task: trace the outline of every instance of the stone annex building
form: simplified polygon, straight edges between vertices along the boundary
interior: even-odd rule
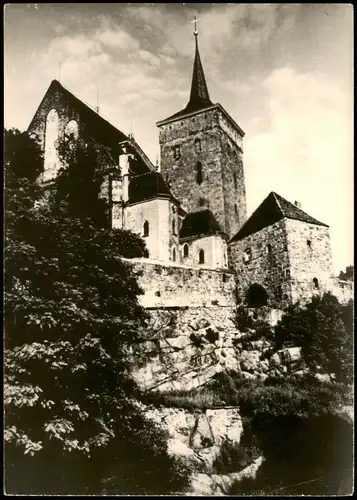
[[[147,254],[141,259],[134,259],[137,266],[143,270],[142,284],[146,292],[143,301],[145,307],[234,306],[237,291],[249,306],[265,306],[281,309],[293,301],[309,299],[312,295],[331,290],[342,299],[350,295],[351,291],[347,284],[334,279],[328,226],[303,211],[298,202],[292,203],[272,191],[248,219],[243,161],[243,130],[219,103],[213,103],[210,98],[198,48],[198,34],[195,29],[195,53],[190,96],[186,107],[174,114],[157,122],[161,152],[161,166],[154,166],[131,135],[127,136],[108,122],[97,112],[86,105],[56,80],[52,81],[27,130],[40,142],[44,152],[44,168],[39,180],[45,187],[54,182],[59,166],[56,144],[58,140],[73,137],[92,137],[107,159],[103,166],[103,196],[107,196],[110,206],[110,215],[113,227],[126,228],[140,234],[146,242]]]

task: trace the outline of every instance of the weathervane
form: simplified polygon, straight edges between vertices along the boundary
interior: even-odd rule
[[[191,23],[194,23],[194,30],[193,34],[197,37],[198,33],[197,28],[197,20],[195,15],[193,22],[192,20]]]

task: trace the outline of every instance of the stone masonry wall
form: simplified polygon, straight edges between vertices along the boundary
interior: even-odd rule
[[[290,270],[290,265],[285,224],[283,220],[265,228],[258,232],[248,236],[240,241],[234,242],[229,245],[229,259],[233,267],[237,273],[237,284],[238,290],[242,298],[244,298],[250,285],[256,283],[262,286],[268,292],[268,305],[278,308],[286,307],[291,297],[291,284],[289,276]],[[250,250],[251,254],[251,259],[245,263],[243,258],[243,254],[246,250]],[[271,252],[267,251],[270,244]],[[280,292],[277,287],[281,287]]]
[[[134,265],[136,270],[142,271],[142,275],[139,279],[140,286],[144,289],[145,293],[140,299],[142,305],[149,308],[162,307],[210,307],[218,305],[222,307],[234,307],[235,301],[235,277],[231,271],[218,271],[196,266],[188,266],[171,263],[164,264],[146,259],[129,259]]]
[[[230,237],[234,235],[245,220],[246,216],[245,184],[241,149],[227,134],[221,127],[222,113],[219,109],[212,109],[160,126],[159,138],[161,150],[161,170],[164,177],[168,176],[173,193],[181,200],[186,210],[190,212],[210,207],[222,230]],[[196,177],[196,166],[198,161],[202,164],[203,182],[198,185]],[[180,146],[181,158],[175,159],[174,146]],[[200,141],[200,150],[196,149],[195,144],[196,139]],[[233,175],[235,171],[236,183]]]
[[[286,220],[285,224],[286,228],[290,260],[292,295],[292,299],[294,302],[300,299],[301,301],[308,300],[315,294],[320,294],[333,288],[332,275],[333,277],[332,257],[329,233],[329,228],[294,220]],[[318,288],[316,288],[313,281],[316,277],[318,281]]]
[[[164,177],[168,176],[173,193],[182,203],[185,209],[190,212],[195,211],[209,207],[216,216],[218,221],[223,223],[224,206],[220,157],[220,138],[217,132],[218,120],[215,116],[214,111],[198,113],[194,115],[160,127],[159,138],[161,153],[161,171]],[[198,184],[196,178],[196,163],[201,161],[203,174],[203,182]],[[174,146],[180,146],[181,158],[175,159],[174,152]],[[201,152],[195,150],[195,139],[200,139]]]

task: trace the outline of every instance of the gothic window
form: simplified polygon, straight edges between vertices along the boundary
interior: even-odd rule
[[[53,108],[49,113],[47,117],[46,124],[45,147],[44,167],[45,171],[58,167],[57,143],[59,132],[59,120],[57,111]]]
[[[266,251],[267,255],[271,255],[272,251],[272,246],[269,244],[267,244],[266,247]]]
[[[235,189],[237,189],[237,177],[236,172],[233,173],[233,177],[234,185]]]
[[[188,244],[185,244],[183,248],[183,254],[186,259],[189,255],[189,248]]]
[[[204,251],[205,250],[201,249],[199,251],[199,264],[203,264],[205,262],[205,258]]]
[[[199,138],[196,138],[194,142],[194,148],[196,153],[200,153],[201,151],[201,142]]]
[[[235,214],[238,215],[238,207],[236,203],[234,206]]]
[[[172,255],[172,259],[175,263],[176,259],[176,250],[177,249],[173,248]]]
[[[319,282],[317,278],[313,278],[313,282],[314,286],[315,289],[319,289]]]
[[[196,180],[199,185],[203,182],[202,166],[201,162],[197,162],[196,167]]]
[[[181,150],[180,145],[176,145],[178,146],[174,146],[174,159],[176,160],[180,158],[181,156]]]
[[[246,249],[243,253],[243,262],[245,263],[249,263],[251,261],[252,257],[251,249],[250,248]]]
[[[177,236],[175,235],[177,234],[176,232],[176,223],[174,219],[172,222],[172,231],[173,235]]]
[[[149,236],[149,222],[147,221],[145,221],[143,225],[143,236],[145,237]]]
[[[68,140],[74,140],[78,139],[78,125],[76,121],[75,120],[71,120],[66,126],[65,131],[65,139]]]

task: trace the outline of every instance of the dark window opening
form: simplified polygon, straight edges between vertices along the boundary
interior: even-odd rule
[[[183,253],[185,258],[189,256],[189,248],[188,244],[185,244],[183,248]]]
[[[149,236],[149,225],[148,221],[145,221],[143,225],[143,236],[145,237]]]
[[[244,263],[247,263],[251,261],[252,257],[251,249],[246,249],[243,254],[243,259]]]
[[[143,255],[145,258],[149,258],[149,252],[146,248],[143,253]]]
[[[161,296],[161,292],[160,291],[156,291],[155,294],[156,296],[160,297]]]
[[[175,263],[176,259],[176,249],[174,248],[172,252],[172,259]]]
[[[286,244],[284,244],[284,251],[288,251],[288,245]]]
[[[202,207],[206,205],[206,199],[204,198],[199,198],[198,202],[198,206]]]
[[[307,240],[307,244],[308,248],[312,249],[311,248],[312,243],[311,240]]]
[[[276,289],[275,293],[276,299],[277,301],[281,301],[282,299],[282,290],[281,286],[277,286]]]
[[[286,269],[285,272],[286,279],[287,277],[289,279],[291,276],[290,269]]]
[[[172,231],[174,236],[176,236],[177,232],[176,234],[176,224],[174,219],[172,222]]]
[[[266,249],[266,251],[267,255],[271,255],[272,251],[272,248],[270,244],[267,244]]]
[[[202,166],[201,162],[198,162],[196,166],[196,180],[198,184],[201,184],[203,181]]]
[[[319,282],[317,278],[313,278],[314,287],[315,289],[319,289]]]
[[[178,160],[181,156],[181,150],[179,144],[178,146],[174,146],[174,159]]]
[[[235,189],[237,189],[237,176],[235,171],[233,174],[233,177]]]
[[[224,273],[222,276],[222,279],[224,283],[227,282],[227,277]]]
[[[200,139],[196,138],[194,142],[194,148],[196,153],[200,153],[201,151],[201,143]]]
[[[203,264],[205,261],[205,259],[204,250],[200,249],[202,250],[199,250],[199,264]]]
[[[238,215],[238,207],[236,203],[234,206],[235,214]]]
[[[247,293],[247,303],[248,307],[261,307],[267,305],[268,299],[268,295],[264,287],[263,286],[256,283],[253,284],[249,286]]]

